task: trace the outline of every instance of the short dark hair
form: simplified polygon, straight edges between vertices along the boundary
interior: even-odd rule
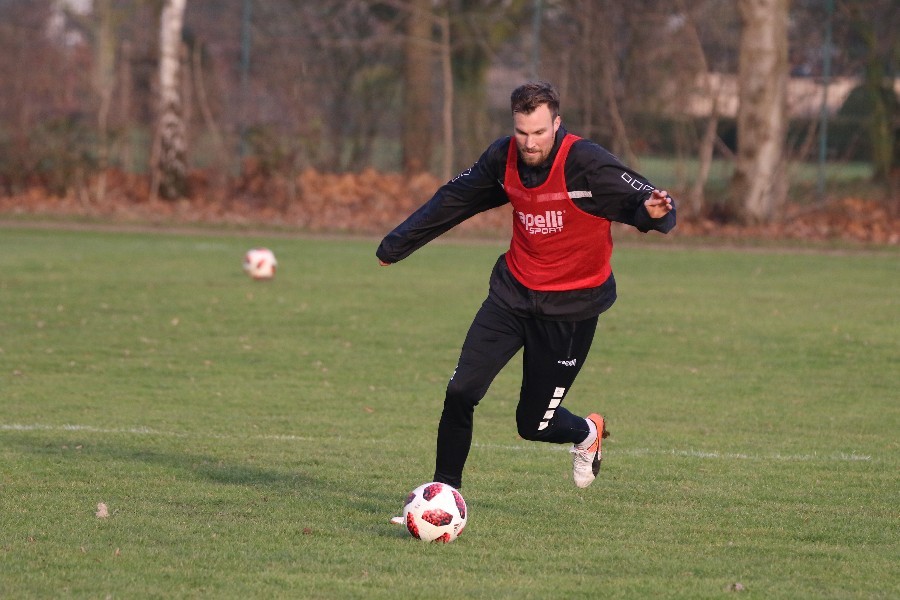
[[[541,105],[546,104],[554,119],[558,116],[560,101],[559,94],[552,84],[544,81],[535,81],[526,83],[516,88],[511,95],[511,109],[512,113],[517,113],[530,114]]]

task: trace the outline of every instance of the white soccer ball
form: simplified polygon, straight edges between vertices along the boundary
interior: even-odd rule
[[[453,541],[461,534],[467,523],[468,513],[466,504],[461,494],[451,486],[441,482],[430,482],[417,487],[408,495],[403,510],[403,521],[412,536],[423,541],[448,543]]]
[[[253,248],[245,253],[243,261],[243,270],[251,277],[256,280],[271,279],[275,276],[277,265],[277,261],[273,252],[267,248]]]

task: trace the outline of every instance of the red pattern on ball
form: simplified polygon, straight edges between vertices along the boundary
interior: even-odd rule
[[[466,519],[466,505],[461,495],[456,490],[452,490],[453,495],[456,503],[457,508],[462,519]]]
[[[453,520],[453,516],[441,509],[432,509],[424,511],[421,515],[421,519],[435,526],[445,526],[450,524]]]
[[[415,522],[415,516],[411,513],[407,513],[406,517],[406,522],[407,528],[411,535],[417,539],[421,539],[417,526]]]
[[[439,483],[432,483],[423,490],[423,497],[426,501],[430,501],[440,493],[443,488],[443,484]]]

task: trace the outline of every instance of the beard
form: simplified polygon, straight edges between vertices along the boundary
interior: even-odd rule
[[[520,159],[528,166],[533,167],[538,166],[544,162],[545,162],[551,152],[540,149],[533,152],[528,152],[521,147],[518,148]]]

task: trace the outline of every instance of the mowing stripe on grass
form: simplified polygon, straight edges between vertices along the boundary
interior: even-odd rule
[[[173,437],[184,438],[269,440],[318,443],[326,440],[322,438],[284,434],[241,435],[208,433],[191,433],[159,430],[143,427],[126,428],[120,429],[71,424],[56,425],[44,424],[8,424],[0,423],[0,431],[51,431],[80,432],[96,434]],[[827,454],[810,453],[806,454],[753,454],[685,449],[623,448],[614,450],[616,455],[634,457],[667,455],[676,457],[718,460],[738,460],[796,462],[837,461],[848,462],[873,461],[873,456],[846,452],[835,452]],[[509,445],[472,442],[473,449],[517,451],[568,451],[568,446],[547,444]],[[378,443],[386,440],[369,440]]]
[[[123,435],[139,435],[169,437],[219,439],[257,439],[314,442],[320,439],[308,437],[285,434],[240,436],[235,435],[208,433],[193,433],[165,431],[143,427],[117,429],[113,428],[103,428],[87,425],[66,424],[60,425],[36,424],[0,424],[0,431],[57,431]]]

